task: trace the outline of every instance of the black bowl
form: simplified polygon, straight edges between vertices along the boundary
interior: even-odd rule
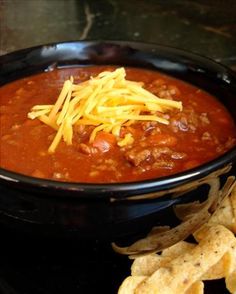
[[[71,236],[83,239],[92,238],[104,238],[108,240],[115,240],[125,237],[136,237],[145,232],[154,225],[167,225],[174,226],[182,222],[175,216],[176,206],[183,203],[191,203],[196,200],[201,201],[207,201],[209,188],[207,184],[209,180],[219,178],[222,186],[228,175],[235,174],[234,165],[236,158],[236,147],[220,157],[197,168],[168,177],[137,182],[116,184],[99,184],[65,183],[33,178],[5,170],[0,168],[0,222],[21,232],[27,232],[31,234],[53,236]],[[88,41],[78,42],[69,42],[45,45],[14,52],[0,57],[0,86],[23,77],[58,67],[98,65],[110,64],[115,65],[132,66],[157,70],[188,82],[205,90],[219,98],[236,120],[236,78],[233,72],[221,65],[207,58],[177,49],[153,44],[113,41],[100,42],[96,41]],[[219,193],[215,193],[215,203]],[[212,205],[210,209],[214,210]]]

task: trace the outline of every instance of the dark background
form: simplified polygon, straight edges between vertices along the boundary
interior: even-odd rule
[[[20,49],[46,43],[71,40],[94,39],[105,40],[132,40],[156,43],[182,48],[211,58],[236,70],[236,0],[204,0],[188,1],[172,0],[168,1],[154,0],[87,0],[0,0],[0,55]],[[81,242],[38,240],[28,240],[5,227],[0,227],[0,294],[46,294],[103,293],[116,293],[119,285],[124,278],[129,274],[130,262],[126,257],[115,254],[111,249],[110,244],[101,243],[97,241]],[[224,293],[224,281],[206,284],[206,293]]]
[[[41,44],[61,41],[86,39],[133,40],[158,43],[186,49],[209,57],[235,68],[236,64],[236,0],[230,0],[154,0],[66,0],[0,0],[0,19],[1,25],[0,32],[1,36],[0,53],[2,54],[19,49]]]

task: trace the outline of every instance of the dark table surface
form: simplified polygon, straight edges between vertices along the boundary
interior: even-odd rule
[[[61,41],[90,39],[109,40],[131,40],[157,43],[185,49],[211,58],[236,70],[236,0],[221,0],[171,0],[167,1],[155,0],[96,0],[0,0],[0,55],[24,48],[42,44]],[[127,257],[118,255],[113,252],[109,243],[89,242],[70,242],[59,240],[28,240],[23,236],[4,227],[0,227],[1,241],[0,246],[0,294],[50,294],[99,293],[116,293],[119,285],[124,278],[129,274],[130,262]],[[207,283],[206,288],[206,293],[225,293],[224,282],[218,283]]]
[[[214,59],[236,70],[236,0],[171,0],[165,1],[159,0],[67,0],[0,0],[0,55],[19,49],[52,42],[87,39],[132,40],[157,43],[186,49]]]

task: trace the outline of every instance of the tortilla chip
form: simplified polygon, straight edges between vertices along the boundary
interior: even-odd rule
[[[160,268],[149,277],[145,279],[139,284],[135,290],[135,294],[165,293],[184,293],[194,283],[201,279],[201,278],[213,265],[217,263],[228,250],[235,241],[235,237],[231,232],[221,225],[217,225],[209,228],[207,236],[196,246],[188,252],[181,255],[174,259],[165,266]]]
[[[134,276],[148,276],[150,275],[159,268],[169,262],[171,260],[168,258],[164,258],[160,255],[156,254],[152,254],[144,256],[143,256],[136,258],[132,264],[131,269],[131,275]]]
[[[130,246],[126,247],[120,247],[113,243],[112,245],[114,250],[119,253],[123,254],[127,254],[131,255],[130,258],[135,258],[141,255],[149,254],[154,252],[158,252],[173,245],[182,240],[186,239],[189,235],[195,231],[204,223],[209,219],[210,215],[205,209],[196,214],[190,219],[173,228],[166,232],[148,235],[147,237],[139,240],[134,243]]]
[[[234,187],[234,188],[229,196],[224,199],[221,204],[209,220],[208,223],[204,225],[193,234],[196,240],[198,241],[205,237],[205,235],[207,228],[211,225],[221,224],[236,234],[236,187]]]
[[[205,238],[208,232],[211,227],[216,225],[218,224],[210,224],[209,222],[203,225],[197,230],[193,233],[194,239],[198,242],[199,242]]]
[[[170,226],[154,226],[148,234],[148,236],[149,236],[165,232],[170,230]]]
[[[192,249],[197,245],[195,244],[184,241],[181,241],[172,246],[163,250],[161,256],[167,257],[171,257],[169,258],[173,259],[186,252]]]
[[[226,252],[219,261],[208,270],[201,278],[201,280],[214,280],[224,278],[230,274],[234,269],[235,264],[234,259],[234,252],[231,250],[230,250]]]
[[[219,198],[223,197],[225,193],[221,193],[220,188],[220,182],[218,178],[213,178],[209,177],[204,183],[208,184],[210,187],[207,200],[200,204],[201,208],[197,213],[191,213],[186,216],[186,220],[179,225],[167,231],[162,232],[158,231],[157,233],[151,231],[147,236],[147,237],[139,240],[127,247],[121,247],[112,242],[113,249],[118,253],[130,255],[130,258],[135,258],[142,255],[158,252],[175,244],[180,241],[185,239],[199,228],[208,221],[211,215],[209,212],[211,207],[215,205]]]
[[[232,226],[232,230],[236,235],[236,185],[232,192],[230,196],[230,200],[233,214]]]
[[[194,202],[183,204],[176,205],[174,208],[175,214],[180,220],[185,221],[194,214],[199,212],[202,208],[203,209],[206,204],[206,202],[199,203],[201,202],[198,201],[194,201]]]
[[[131,275],[136,276],[134,275],[145,276],[149,276],[154,273],[157,269],[164,266],[170,262],[173,259],[177,257],[187,251],[195,247],[197,245],[183,241],[181,241],[176,244],[166,249],[164,249],[161,255],[157,254],[151,254],[135,258],[135,259],[131,267]]]
[[[230,230],[231,230],[236,233],[236,221],[232,205],[233,201],[232,202],[233,198],[229,197],[225,198],[217,211],[213,215],[209,221],[210,224],[221,224],[228,228]]]
[[[204,294],[204,280],[212,280],[225,278],[226,287],[232,293],[236,294],[236,238],[232,232],[236,233],[236,189],[234,177],[229,177],[224,186],[218,194],[218,183],[212,179],[212,183],[208,183],[210,188],[208,200],[202,203],[197,202],[177,206],[175,210],[178,217],[185,222],[172,229],[166,226],[162,227],[154,227],[146,237],[125,248],[121,248],[117,246],[117,251],[121,250],[121,253],[132,254],[131,258],[135,258],[131,268],[131,272],[132,276],[127,277],[123,282],[119,289],[118,294]],[[199,244],[195,244],[184,241],[179,241],[187,237],[190,229],[192,230],[194,237]],[[208,221],[194,232],[194,229],[208,219]],[[161,254],[153,254],[161,250],[163,250]],[[211,217],[209,211],[215,211]],[[219,196],[214,196],[215,192]]]
[[[146,277],[147,276],[128,276],[123,282],[119,288],[118,293],[119,294],[134,294],[134,292],[136,288]]]
[[[203,294],[204,292],[204,283],[201,281],[197,281],[191,285],[189,289],[186,289],[188,290],[184,293],[187,294]]]
[[[225,280],[226,286],[226,287],[230,293],[231,293],[235,294],[236,292],[236,268],[231,274],[227,276]]]
[[[212,210],[213,212],[219,208],[219,207],[222,203],[225,198],[229,197],[229,196],[233,190],[236,185],[235,177],[233,176],[228,176],[227,180],[226,181],[220,191],[219,196],[216,200],[215,204],[212,206]]]

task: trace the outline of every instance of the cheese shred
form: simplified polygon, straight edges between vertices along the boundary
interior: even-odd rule
[[[160,98],[143,88],[143,84],[138,82],[130,81],[125,79],[126,73],[124,68],[119,68],[111,72],[107,71],[102,72],[95,77],[92,77],[87,81],[75,85],[73,77],[65,81],[60,94],[54,105],[35,105],[28,114],[28,118],[33,119],[37,118],[44,123],[56,130],[56,134],[48,150],[52,154],[56,149],[61,140],[64,140],[68,145],[72,145],[73,133],[73,125],[92,125],[94,128],[89,139],[89,143],[93,143],[98,132],[103,131],[113,134],[117,139],[118,146],[122,147],[133,142],[132,134],[128,133],[121,139],[120,134],[121,126],[128,126],[138,121],[155,121],[164,124],[170,123],[162,114],[169,110],[174,109],[182,110],[182,102]]]

